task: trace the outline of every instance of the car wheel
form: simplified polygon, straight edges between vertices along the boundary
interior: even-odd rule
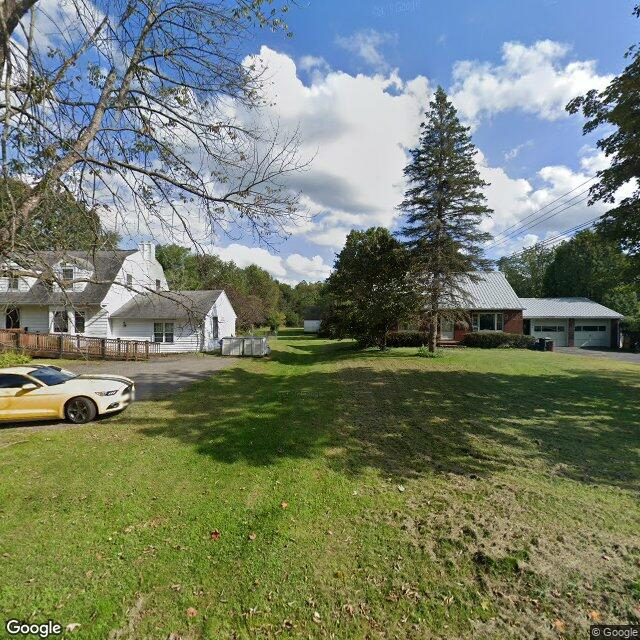
[[[90,422],[96,417],[97,411],[95,404],[89,399],[85,397],[76,397],[68,401],[65,407],[65,415],[68,421],[75,424],[82,424]]]

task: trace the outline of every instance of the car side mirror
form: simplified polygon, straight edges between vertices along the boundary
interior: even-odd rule
[[[22,391],[29,391],[37,389],[38,387],[39,386],[34,383],[30,382],[26,382],[28,383],[23,384],[21,388]]]

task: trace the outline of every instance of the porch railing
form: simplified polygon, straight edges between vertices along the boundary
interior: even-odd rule
[[[148,341],[138,341],[115,338],[104,338],[65,334],[49,333],[28,333],[18,330],[0,330],[0,350],[11,350],[34,356],[57,358],[65,357],[72,358],[126,360],[147,360],[152,356],[160,354],[160,344]]]

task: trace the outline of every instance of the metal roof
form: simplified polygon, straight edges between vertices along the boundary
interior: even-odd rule
[[[466,310],[520,310],[524,307],[503,273],[498,271],[490,271],[488,272],[477,272],[464,278],[461,284],[461,288],[465,293],[465,299],[461,304]]]
[[[583,297],[566,297],[562,298],[519,298],[524,308],[523,313],[523,318],[598,318],[602,319],[606,318],[619,319],[624,316],[600,304]]]
[[[206,290],[202,291],[169,291],[140,293],[111,315],[116,318],[171,320],[181,318],[190,318],[203,319],[211,309],[223,291],[219,290]]]
[[[97,281],[87,283],[83,291],[79,292],[55,292],[48,288],[45,283],[39,280],[27,291],[8,291],[0,292],[0,305],[37,304],[41,305],[70,303],[75,305],[98,304],[102,303],[110,288],[112,283],[116,278],[126,258],[137,250],[110,250],[92,252],[84,251],[47,251],[35,252],[35,256],[40,262],[52,267],[61,261],[66,261],[86,263],[87,268],[91,268],[93,272],[91,279]]]

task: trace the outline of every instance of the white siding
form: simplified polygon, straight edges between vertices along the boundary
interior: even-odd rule
[[[27,328],[29,333],[47,333],[49,330],[49,318],[48,307],[44,306],[24,306],[20,308],[20,320],[21,328]]]
[[[178,353],[199,351],[202,343],[202,329],[191,326],[183,320],[173,320],[174,326],[174,343],[159,343],[161,351],[168,353]],[[112,319],[112,337],[130,340],[142,340],[153,341],[154,331],[154,320],[140,319]],[[162,320],[162,322],[171,322],[171,320]]]
[[[102,303],[106,310],[110,314],[121,308],[124,304],[146,288],[155,289],[156,280],[160,280],[160,286],[163,291],[168,289],[167,281],[161,265],[155,258],[153,249],[144,251],[139,250],[125,259],[114,283],[107,294]],[[127,273],[132,276],[134,292],[125,286],[127,281]]]
[[[98,308],[85,309],[86,318],[85,321],[85,331],[84,335],[94,337],[108,337],[110,334],[108,313],[104,309]]]
[[[209,315],[217,316],[218,320],[218,339],[226,337],[234,337],[236,334],[236,314],[225,292],[223,291],[218,298],[212,310]]]
[[[318,333],[320,326],[321,320],[304,320],[304,333]]]

